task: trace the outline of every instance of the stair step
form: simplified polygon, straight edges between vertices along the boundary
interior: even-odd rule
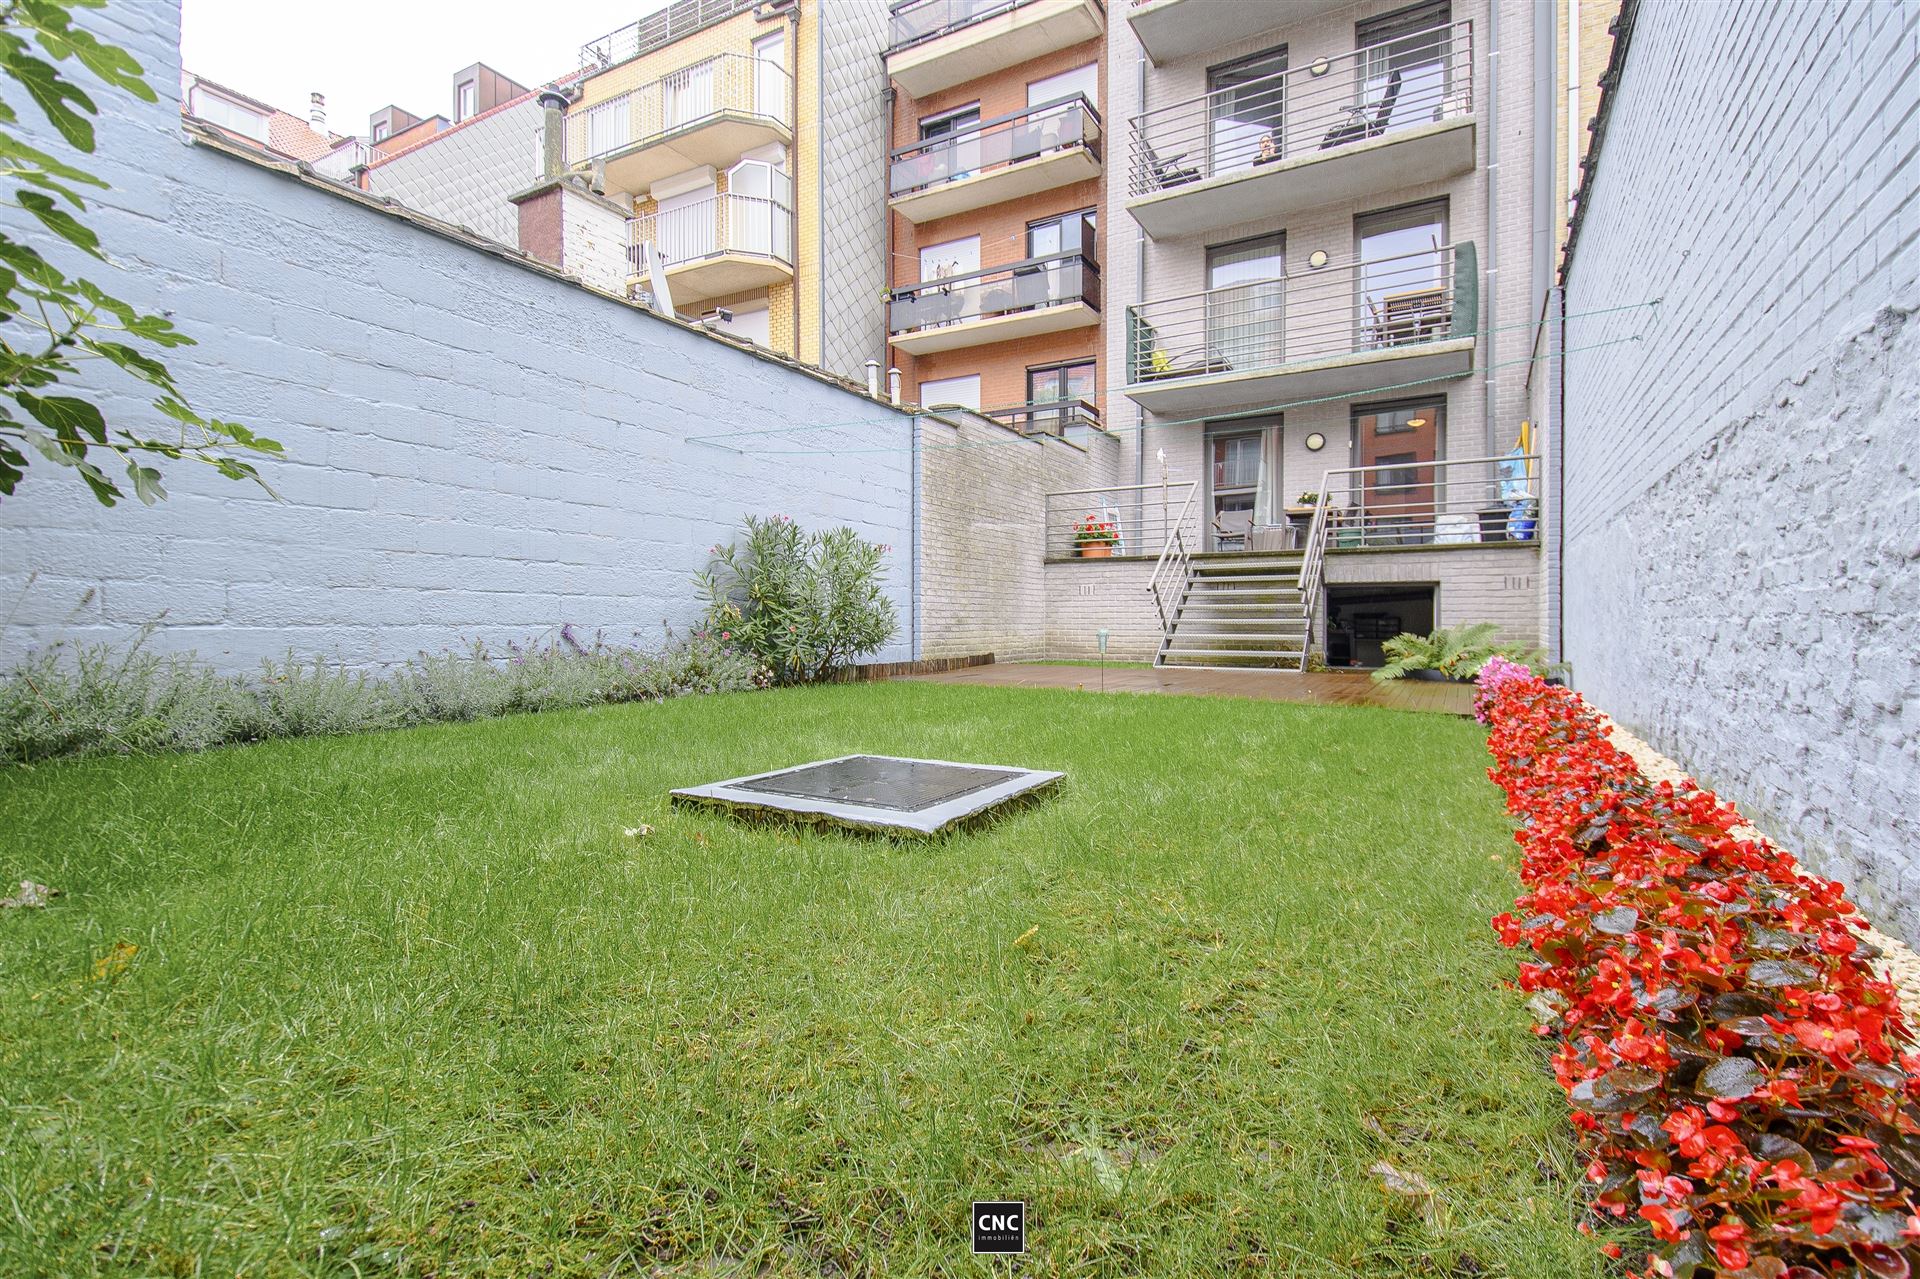
[[[1300,657],[1300,650],[1297,646],[1290,649],[1189,649],[1180,645],[1172,645],[1162,652],[1162,657],[1289,657]]]
[[[1194,616],[1179,619],[1178,624],[1183,628],[1190,625],[1256,627],[1291,630],[1303,629],[1306,624],[1305,616],[1287,617],[1272,617],[1266,616],[1234,617]]]
[[[1282,581],[1297,582],[1300,576],[1297,572],[1287,573],[1210,573],[1200,572],[1193,575],[1193,581]]]

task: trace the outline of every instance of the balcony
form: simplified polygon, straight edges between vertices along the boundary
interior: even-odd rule
[[[916,143],[893,151],[890,172],[890,207],[916,224],[1097,177],[1101,171],[1099,114],[1082,95],[989,120],[961,133]]]
[[[911,96],[920,97],[1101,36],[1106,21],[1100,0],[902,0],[891,7],[890,46],[886,55],[887,74]]]
[[[1460,21],[1145,113],[1130,120],[1132,155],[1127,209],[1146,232],[1155,239],[1197,234],[1253,220],[1441,180],[1472,171],[1475,164],[1475,126],[1470,23]]]
[[[1100,307],[1100,278],[1096,265],[1081,252],[1067,252],[895,289],[890,295],[889,328],[891,345],[915,355],[974,346],[1098,324]]]
[[[1478,310],[1476,247],[1469,242],[1408,255],[1230,286],[1127,308],[1127,395],[1144,409],[1160,414],[1204,413],[1324,397],[1336,397],[1463,376],[1471,372]]]
[[[641,215],[630,220],[630,269],[633,280],[645,288],[655,261],[663,268],[675,309],[756,290],[793,279],[793,214],[788,204],[770,198],[723,194],[663,213]]]
[[[567,156],[570,164],[604,163],[608,189],[640,194],[665,177],[704,166],[726,168],[750,150],[772,143],[791,144],[791,78],[778,64],[741,54],[721,54],[591,106],[568,112]]]
[[[1289,25],[1350,5],[1351,0],[1288,0],[1283,13],[1278,7],[1241,0],[1132,0],[1127,16],[1137,38],[1155,65],[1238,42],[1284,24]]]
[[[1020,405],[980,410],[981,414],[1023,435],[1046,435],[1064,438],[1081,438],[1088,432],[1103,429],[1099,410],[1093,402],[1085,399],[1070,399],[1029,403]]]

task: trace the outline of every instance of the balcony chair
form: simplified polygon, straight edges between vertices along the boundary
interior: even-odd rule
[[[1330,149],[1377,136],[1384,132],[1400,95],[1403,84],[1403,73],[1396,69],[1390,72],[1382,97],[1375,105],[1357,104],[1344,109],[1347,118],[1335,124],[1322,141],[1320,149]],[[1373,113],[1371,120],[1366,117],[1370,109]]]
[[[1141,157],[1147,166],[1154,190],[1163,190],[1201,180],[1202,174],[1199,168],[1184,166],[1180,163],[1186,158],[1184,153],[1163,161],[1143,139],[1140,145]]]
[[[1238,549],[1249,549],[1254,526],[1252,511],[1228,511],[1216,515],[1211,524],[1215,539],[1215,549],[1222,550],[1231,549],[1226,543],[1238,543]]]

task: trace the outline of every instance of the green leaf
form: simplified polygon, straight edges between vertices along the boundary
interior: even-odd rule
[[[101,79],[149,103],[156,101],[154,92],[141,77],[142,67],[132,56],[116,46],[103,42],[83,28],[74,26],[63,9],[33,0],[23,0],[19,8],[33,26],[42,49],[57,61],[74,58]]]
[[[68,164],[9,135],[0,134],[0,163],[12,165],[17,168],[37,168],[55,177],[104,189],[108,185],[105,181],[86,171]],[[10,111],[2,119],[11,121],[12,115]]]
[[[86,349],[106,359],[128,372],[154,386],[173,394],[177,392],[172,377],[164,364],[123,343],[101,340],[82,334],[79,338],[80,344]]]
[[[107,433],[104,418],[97,407],[87,401],[67,396],[41,397],[22,391],[14,397],[37,421],[63,435],[84,433],[100,443],[106,443]]]
[[[93,125],[85,116],[97,114],[97,107],[86,93],[59,75],[52,65],[18,50],[0,47],[0,65],[22,85],[61,135],[78,150],[91,153],[95,145]],[[69,103],[79,107],[86,115],[79,114]]]
[[[137,495],[143,503],[152,505],[168,496],[161,484],[161,472],[152,468],[143,466],[136,461],[129,460],[127,470]]]
[[[15,194],[19,204],[38,219],[47,228],[94,257],[105,259],[99,248],[98,237],[69,213],[59,208],[51,198],[38,192],[20,191]]]
[[[9,441],[0,438],[0,496],[12,496],[19,481],[23,476],[27,459],[21,451]]]

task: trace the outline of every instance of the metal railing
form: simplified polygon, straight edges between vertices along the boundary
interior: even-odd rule
[[[1129,182],[1131,195],[1144,196],[1230,173],[1250,172],[1285,159],[1325,151],[1413,127],[1471,114],[1473,107],[1471,23],[1463,21],[1422,31],[1140,114],[1131,119],[1132,153]]]
[[[941,36],[995,16],[1048,0],[900,0],[891,6],[888,54]],[[1104,11],[1104,6],[1096,0],[1096,7]]]
[[[892,289],[889,304],[889,333],[894,336],[967,321],[1020,313],[1068,303],[1084,302],[1097,310],[1100,306],[1100,278],[1096,264],[1085,253],[1075,251],[1027,259],[1011,264]]]
[[[790,124],[790,75],[780,64],[746,54],[730,53],[717,55],[593,105],[569,110],[567,120],[567,159],[572,165],[640,146],[723,113],[754,115],[782,125]]]
[[[964,131],[894,149],[891,160],[889,195],[896,196],[989,172],[1071,146],[1097,143],[1100,133],[1100,116],[1084,95],[1075,96],[984,121]]]
[[[1299,585],[1308,611],[1309,635],[1318,609],[1327,551],[1477,544],[1539,544],[1539,455],[1525,455],[1424,460],[1328,470],[1322,479],[1304,551]]]
[[[1044,553],[1049,559],[1163,556],[1167,545],[1183,532],[1185,542],[1192,542],[1196,481],[1184,481],[1059,491],[1045,494]],[[1087,524],[1112,526],[1113,538],[1087,537],[1082,530]]]
[[[1103,429],[1098,407],[1091,401],[1077,398],[1073,399],[1034,402],[1018,405],[980,410],[981,414],[1025,435],[1048,435],[1063,437],[1071,431]]]
[[[677,2],[583,45],[581,49],[579,66],[586,68],[605,68],[675,42],[696,31],[754,7],[758,0],[679,0]]]
[[[1268,369],[1307,360],[1386,349],[1471,335],[1477,319],[1477,266],[1473,244],[1465,242],[1410,254],[1231,285],[1179,297],[1150,301],[1127,308],[1127,378],[1134,383]]]
[[[629,260],[635,274],[645,274],[649,254],[657,255],[666,267],[724,254],[743,254],[770,258],[793,265],[793,212],[785,202],[763,197],[721,194],[670,210],[640,215],[630,219]]]

